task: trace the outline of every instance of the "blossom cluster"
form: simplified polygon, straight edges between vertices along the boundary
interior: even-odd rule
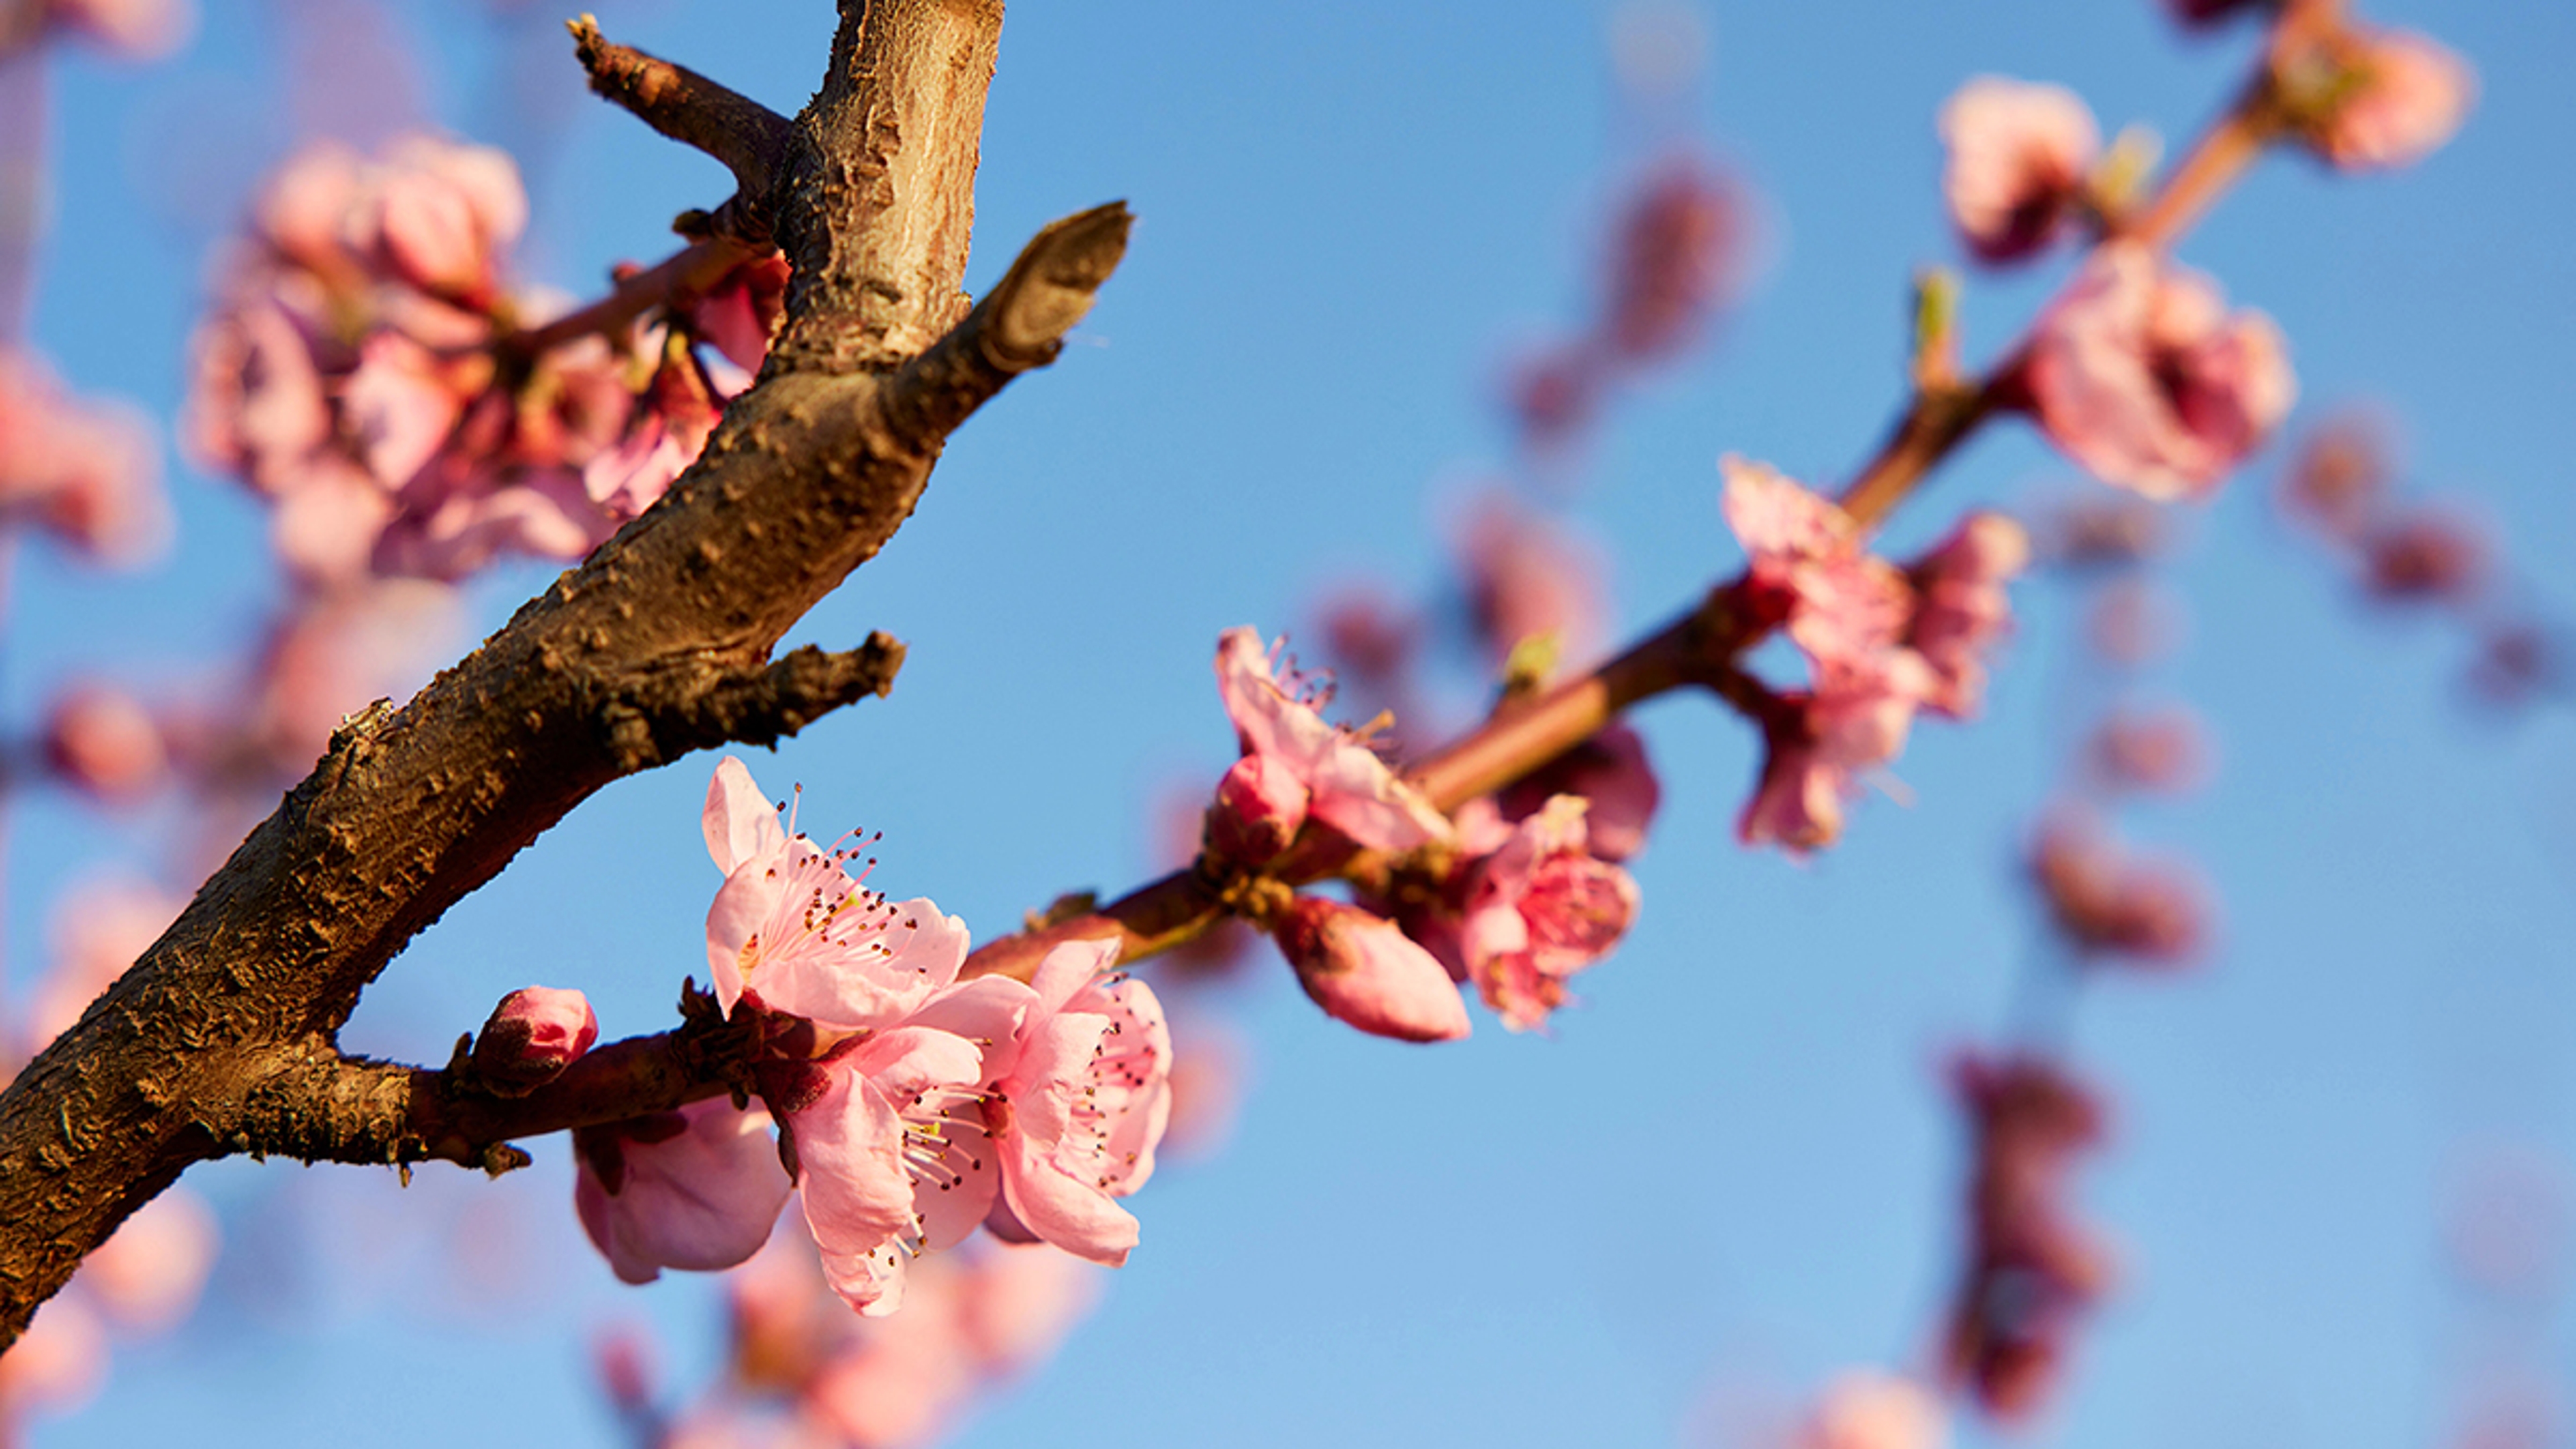
[[[1471,801],[1452,819],[1442,814],[1376,752],[1367,734],[1326,724],[1319,709],[1327,698],[1247,626],[1223,634],[1216,662],[1220,693],[1244,753],[1221,782],[1204,827],[1210,864],[1239,878],[1273,864],[1313,821],[1338,852],[1381,851],[1394,860],[1351,904],[1314,894],[1246,895],[1239,907],[1273,936],[1311,997],[1330,1014],[1366,1032],[1412,1041],[1453,1040],[1471,1029],[1457,985],[1471,982],[1511,1030],[1537,1028],[1568,998],[1566,981],[1613,950],[1636,916],[1638,889],[1621,862],[1640,848],[1659,793],[1639,739],[1623,727],[1605,733],[1505,796]]]
[[[288,570],[308,584],[334,587],[371,574],[461,578],[504,552],[575,559],[651,504],[703,446],[740,374],[708,366],[689,344],[703,330],[733,357],[757,366],[785,266],[773,258],[739,268],[680,320],[643,320],[538,348],[527,339],[561,302],[513,286],[509,256],[528,219],[516,166],[502,152],[414,134],[368,159],[327,143],[298,154],[265,186],[249,234],[220,268],[215,309],[197,332],[184,439],[198,461],[235,476],[274,506],[273,541]]]
[[[702,817],[707,848],[725,878],[706,919],[709,963],[719,1010],[752,1019],[762,1041],[755,1069],[760,1108],[719,1098],[578,1133],[577,1207],[587,1230],[622,1278],[646,1282],[665,1267],[708,1270],[739,1264],[762,1245],[791,1191],[799,1197],[831,1286],[862,1313],[886,1315],[901,1305],[909,1262],[922,1251],[953,1247],[981,1228],[1011,1242],[1043,1241],[1100,1264],[1121,1265],[1139,1237],[1137,1220],[1116,1202],[1148,1181],[1170,1109],[1171,1042],[1160,1004],[1146,983],[1113,974],[1117,942],[1075,941],[1049,952],[1027,984],[998,975],[959,980],[969,941],[966,926],[925,899],[891,901],[850,874],[857,847],[824,848],[786,826],[737,758],[718,767]]]

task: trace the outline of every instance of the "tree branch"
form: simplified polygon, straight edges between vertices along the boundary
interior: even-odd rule
[[[885,361],[866,370],[777,366],[732,405],[707,448],[664,497],[398,711],[372,711],[343,728],[315,770],[217,871],[160,941],[0,1095],[0,1341],[12,1341],[93,1246],[191,1163],[260,1143],[403,1148],[380,1124],[399,1101],[409,1121],[431,1100],[417,1078],[340,1062],[331,1042],[366,986],[405,943],[603,783],[720,737],[782,733],[841,700],[882,687],[892,668],[890,640],[842,657],[801,651],[771,666],[768,651],[809,608],[888,541],[916,504],[948,431],[1022,369],[1043,362],[1117,257],[1106,223],[1078,218],[1041,236],[1026,272],[915,366],[893,352],[903,338],[929,345],[956,320],[983,95],[1001,19],[998,5],[847,0],[824,93],[800,120],[779,181],[779,232],[803,274],[787,305],[806,360]],[[432,1155],[448,1155],[449,1134],[408,1128]],[[851,205],[854,178],[888,181]]]
[[[740,194],[757,202],[771,196],[782,163],[796,135],[796,124],[765,106],[695,72],[605,39],[591,14],[566,23],[593,91],[637,116],[656,131],[710,155],[733,171]]]

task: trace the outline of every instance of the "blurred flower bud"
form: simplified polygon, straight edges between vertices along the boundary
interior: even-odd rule
[[[2283,474],[2281,489],[2282,505],[2291,517],[2331,539],[2350,541],[2362,536],[2383,505],[2390,484],[2391,450],[2384,425],[2368,412],[2350,411],[2337,414],[2312,430]]]
[[[1388,921],[1353,906],[1321,897],[1298,895],[1272,926],[1273,935],[1309,996],[1332,1016],[1368,1033],[1419,1043],[1467,1037],[1471,1028],[1460,991],[1440,963]]]
[[[2091,772],[2108,790],[2166,795],[2187,792],[2205,782],[2210,771],[2210,750],[2207,735],[2196,716],[2179,707],[2156,710],[2122,710],[2103,719],[2092,734],[2087,753]]]
[[[2381,599],[2401,603],[2461,603],[2477,593],[2487,581],[2490,551],[2484,539],[2464,521],[2431,513],[2420,513],[2388,523],[2364,543],[2368,588]]]

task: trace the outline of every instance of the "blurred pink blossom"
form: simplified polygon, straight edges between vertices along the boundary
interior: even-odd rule
[[[689,310],[690,327],[738,367],[755,374],[764,363],[770,338],[784,312],[784,298],[792,268],[785,257],[774,255],[742,263],[731,271]]]
[[[1738,839],[1749,846],[1776,842],[1796,855],[1832,844],[1841,835],[1844,802],[1858,794],[1861,773],[1892,761],[1902,751],[1914,713],[1935,682],[1929,666],[1913,651],[1898,649],[1855,664],[1818,664],[1812,690],[1782,696],[1783,717],[1765,723],[1766,757],[1756,789],[1737,820]]]
[[[1533,512],[1505,492],[1491,489],[1473,499],[1456,530],[1454,545],[1474,634],[1492,658],[1499,660],[1524,641],[1542,636],[1552,637],[1563,657],[1586,658],[1601,648],[1608,615],[1601,555],[1564,520]]]
[[[1585,799],[1561,794],[1519,823],[1504,846],[1476,863],[1469,878],[1459,932],[1460,949],[1470,977],[1509,1030],[1521,1031],[1544,1025],[1550,1013],[1566,999],[1565,979],[1608,955],[1632,924],[1640,902],[1635,882],[1621,866],[1596,858],[1588,849]]]
[[[118,1327],[135,1334],[157,1334],[175,1326],[192,1312],[214,1266],[221,1236],[212,1209],[193,1191],[174,1184],[140,1208],[83,1261],[75,1281]]]
[[[2060,814],[2044,824],[2031,850],[2031,872],[2058,930],[2081,952],[2145,968],[2172,968],[2191,963],[2204,949],[2210,928],[2206,889],[2195,875],[2178,862],[2133,859],[2100,826],[2077,814]]]
[[[96,1312],[80,1294],[60,1294],[44,1304],[5,1356],[0,1356],[0,1424],[17,1419],[32,1409],[64,1414],[92,1400],[106,1380],[111,1352],[107,1333]]]
[[[1392,923],[1360,908],[1320,897],[1299,894],[1271,929],[1307,994],[1330,1015],[1368,1033],[1416,1042],[1465,1038],[1472,1028],[1457,987],[1444,965]]]
[[[2364,29],[2346,36],[2343,64],[2351,77],[2350,90],[2331,105],[2311,136],[2315,147],[2332,165],[2347,170],[2394,168],[2415,164],[2446,143],[2461,126],[2476,94],[2476,76],[2460,57],[2428,37],[2411,31]]]
[[[150,795],[165,780],[169,762],[159,723],[140,701],[116,686],[89,680],[66,687],[49,705],[43,738],[44,757],[56,779],[98,800],[114,803],[131,802]]]
[[[1615,226],[1600,340],[1611,355],[1631,365],[1661,360],[1694,341],[1713,313],[1729,299],[1740,277],[1743,240],[1742,204],[1728,178],[1694,155],[1677,154],[1656,165],[1626,205]]]
[[[2266,438],[2289,410],[2296,390],[2281,334],[2268,318],[2252,310],[2229,314],[2215,286],[2140,245],[2122,242],[2103,246],[2039,320],[2023,374],[2041,427],[2057,446],[2100,478],[2158,501],[2205,497]]]
[[[1985,656],[2011,629],[2011,611],[2005,584],[2023,572],[2032,556],[2028,535],[2018,522],[2002,514],[1982,510],[1969,513],[1953,532],[1908,571],[1919,600],[1904,640],[1928,665],[1935,686],[1924,696],[1924,707],[1956,719],[1974,718],[1981,705],[1987,673]]]
[[[156,886],[137,881],[111,878],[87,882],[66,893],[52,909],[49,934],[53,950],[45,974],[40,978],[26,1016],[27,1050],[41,1049],[76,1022],[88,1006],[121,976],[177,917],[186,902]]]
[[[160,59],[176,51],[187,39],[195,24],[195,10],[190,0],[36,0],[49,22],[75,31],[122,58],[141,61]]]
[[[2099,134],[2090,111],[2072,91],[2062,87],[1983,75],[1968,82],[1943,105],[1938,125],[1949,155],[1942,185],[1951,217],[1973,254],[1995,264],[2028,256],[2048,245],[2080,201],[2084,180],[2099,150]]]
[[[167,544],[170,528],[151,425],[138,411],[121,402],[94,402],[76,397],[62,387],[39,358],[0,343],[0,521],[39,527],[85,558],[115,566],[146,563]]]
[[[1536,814],[1556,794],[1579,796],[1587,801],[1586,822],[1587,850],[1600,860],[1621,862],[1641,854],[1661,798],[1660,784],[1647,755],[1642,736],[1626,723],[1614,723],[1503,791],[1497,801],[1501,820],[1515,823]]]
[[[2095,729],[2087,746],[2088,770],[2104,787],[2116,791],[2164,794],[2183,793],[2206,781],[2211,771],[2211,744],[2196,715],[2182,708],[2123,709],[2106,716]]]
[[[1729,455],[1722,460],[1724,516],[1748,553],[1748,602],[1762,620],[1781,623],[1793,641],[1817,666],[1866,667],[1895,647],[1916,605],[1912,589],[1901,571],[1864,549],[1857,524],[1839,507],[1764,464]]]
[[[1854,1370],[1838,1376],[1824,1390],[1794,1439],[1794,1449],[1945,1449],[1950,1439],[1945,1408],[1936,1394],[1912,1378],[1870,1370]]]

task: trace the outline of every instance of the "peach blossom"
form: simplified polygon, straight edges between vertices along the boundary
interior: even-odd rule
[[[1330,1015],[1368,1033],[1416,1042],[1451,1040],[1469,1036],[1471,1028],[1459,991],[1444,965],[1392,923],[1359,908],[1320,897],[1298,895],[1271,930],[1309,996]]]
[[[48,710],[43,740],[45,760],[57,779],[95,798],[107,802],[130,802],[150,795],[165,779],[169,760],[158,721],[140,701],[116,686],[93,681],[74,684],[56,697]]]
[[[214,1266],[221,1236],[213,1211],[197,1193],[174,1184],[140,1208],[83,1261],[75,1281],[118,1327],[137,1334],[157,1334],[175,1326],[192,1312]]]
[[[1447,837],[1448,821],[1372,751],[1363,735],[1325,724],[1317,707],[1322,698],[1309,690],[1296,671],[1277,662],[1278,645],[1265,649],[1256,630],[1240,626],[1222,634],[1215,665],[1224,704],[1246,756],[1260,755],[1278,762],[1308,791],[1307,813],[1368,848],[1405,851]]]
[[[2038,322],[2024,375],[2041,428],[2058,447],[2102,479],[2159,501],[2205,497],[2262,442],[2287,413],[2297,391],[2281,336],[2269,319],[2254,311],[2228,313],[2214,285],[2132,242],[2102,247]]]
[[[2027,567],[2031,553],[2028,535],[2018,522],[2002,514],[1982,510],[1969,513],[1957,528],[1909,571],[1919,600],[1904,641],[1927,663],[1934,686],[1924,697],[1924,707],[1956,719],[1972,718],[1980,709],[1987,672],[1985,656],[2011,628],[2010,604],[2004,585]]]
[[[1949,155],[1942,185],[1951,216],[1971,251],[1982,260],[1994,263],[2030,256],[2051,242],[2080,198],[2083,181],[2099,150],[2099,134],[2092,115],[2079,97],[2063,87],[1982,75],[1966,83],[1941,109],[1938,128]]]
[[[2355,32],[2345,62],[2353,78],[2351,91],[2333,106],[2311,137],[2317,149],[2333,166],[2347,170],[2396,168],[2415,164],[2446,143],[2462,124],[2477,92],[2474,73],[2459,56],[2423,34],[2392,29]]]
[[[621,1281],[637,1284],[653,1281],[666,1268],[712,1272],[743,1262],[765,1243],[791,1190],[765,1111],[736,1109],[728,1100],[714,1097],[672,1112],[575,1131],[575,1207],[586,1232]]]
[[[1550,1012],[1566,1000],[1565,979],[1608,955],[1633,922],[1639,905],[1637,886],[1625,870],[1589,853],[1586,825],[1587,802],[1579,796],[1559,795],[1519,824],[1501,848],[1476,863],[1469,875],[1458,936],[1464,963],[1487,1003],[1513,1031],[1543,1026]]]

